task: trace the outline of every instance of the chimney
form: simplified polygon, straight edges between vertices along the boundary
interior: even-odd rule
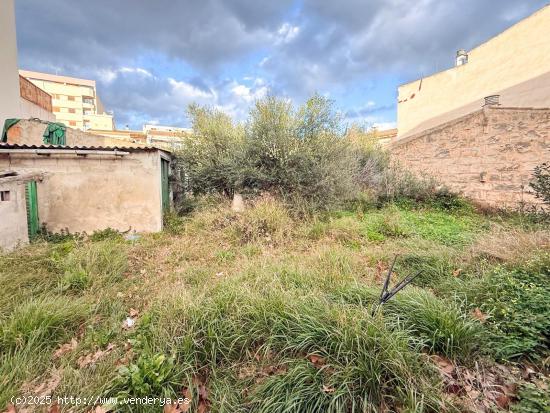
[[[467,50],[461,49],[457,51],[456,56],[456,66],[460,66],[465,64],[468,63],[468,55],[466,51]]]

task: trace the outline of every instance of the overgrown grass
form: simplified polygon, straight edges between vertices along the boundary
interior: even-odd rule
[[[187,217],[170,216],[170,229],[129,243],[110,230],[89,238],[61,238],[55,242],[40,242],[0,256],[0,287],[4,294],[0,309],[0,410],[13,395],[29,394],[55,373],[61,381],[49,391],[53,395],[143,396],[176,397],[185,394],[192,395],[191,411],[207,409],[217,412],[314,412],[453,411],[453,403],[431,357],[440,357],[465,369],[505,360],[538,362],[548,356],[548,333],[550,329],[548,229],[534,222],[527,226],[504,216],[479,215],[466,205],[393,203],[376,208],[367,203],[344,210],[302,216],[271,196],[250,201],[244,213],[232,212],[226,200],[210,200]],[[389,264],[398,255],[391,286],[406,275],[422,271],[421,276],[373,314]],[[118,406],[117,411],[156,412],[160,406]],[[522,401],[528,399],[537,392],[524,383]],[[73,339],[77,341],[57,355],[53,354]],[[135,326],[124,327],[128,317],[135,321]],[[71,408],[85,412],[85,406]]]

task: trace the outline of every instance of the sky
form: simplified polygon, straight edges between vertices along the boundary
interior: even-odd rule
[[[99,95],[108,111],[114,111],[117,128],[141,129],[144,123],[186,127],[190,125],[185,111],[190,102],[219,108],[240,121],[245,120],[250,107],[256,100],[269,94],[290,99],[298,106],[316,92],[333,100],[347,122],[384,129],[395,127],[397,87],[401,84],[453,66],[456,50],[475,47],[547,4],[548,0],[200,0],[15,0],[19,66],[24,69],[97,80]]]

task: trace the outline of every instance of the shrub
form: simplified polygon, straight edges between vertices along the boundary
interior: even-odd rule
[[[533,188],[535,196],[546,204],[550,206],[550,163],[544,163],[539,165],[534,168],[533,176],[533,180],[530,182],[530,186]]]
[[[237,187],[242,173],[241,171],[244,157],[244,131],[242,127],[234,123],[231,118],[219,110],[196,105],[192,105],[187,109],[193,129],[193,135],[184,137],[183,149],[176,154],[175,169],[178,183],[182,186],[182,191],[196,194],[219,193],[230,197]]]
[[[179,180],[187,190],[195,194],[206,193],[221,193],[229,197],[236,191],[250,194],[268,192],[279,195],[293,203],[305,202],[309,207],[323,208],[354,196],[358,188],[356,178],[359,167],[357,153],[341,129],[340,119],[329,100],[316,95],[310,99],[301,107],[296,109],[286,100],[269,97],[257,102],[251,112],[245,127],[234,124],[228,116],[216,110],[194,106],[189,108],[194,134],[186,140],[183,150],[178,154],[180,174]]]
[[[316,94],[301,107],[295,110],[288,101],[271,97],[258,101],[251,112],[247,130],[247,170],[243,180],[245,187],[251,190],[274,192],[291,199],[296,198],[305,200],[315,207],[321,208],[337,204],[355,195],[358,189],[356,178],[359,168],[359,159],[349,139],[344,136],[339,116],[335,110],[331,101]]]
[[[122,239],[122,233],[119,231],[110,227],[105,229],[101,230],[94,231],[89,237],[90,241],[95,242],[113,239],[113,240]]]

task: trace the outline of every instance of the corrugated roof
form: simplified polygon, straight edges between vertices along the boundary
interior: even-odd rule
[[[43,149],[64,150],[80,150],[113,151],[138,152],[153,151],[161,151],[168,152],[166,150],[151,146],[134,147],[116,146],[118,147],[96,146],[71,146],[49,145],[32,145],[18,144],[2,143],[0,145],[0,149],[12,149],[35,150]]]

